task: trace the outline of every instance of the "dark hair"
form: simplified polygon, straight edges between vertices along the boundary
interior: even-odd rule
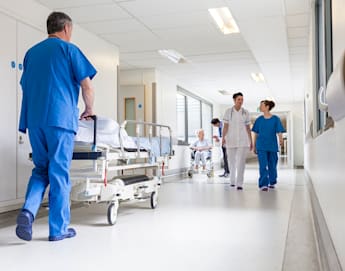
[[[243,98],[243,94],[240,92],[236,92],[238,93],[233,94],[233,99],[235,99],[239,96],[242,96]]]
[[[266,104],[264,105],[269,107],[269,109],[270,111],[273,107],[274,109],[275,103],[273,101],[267,100],[263,100],[260,102]]]
[[[62,31],[63,30],[65,25],[68,24],[72,24],[72,19],[66,14],[62,12],[53,12],[48,16],[47,21],[47,30],[48,34],[51,34]]]
[[[214,118],[211,120],[211,124],[215,125],[216,124],[220,123],[220,120],[218,118]]]

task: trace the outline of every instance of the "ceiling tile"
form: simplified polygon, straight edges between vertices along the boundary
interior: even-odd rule
[[[101,21],[117,19],[131,18],[131,16],[116,5],[117,4],[111,3],[113,4],[105,4],[93,6],[84,6],[77,8],[78,7],[72,8],[64,8],[59,10],[65,12],[70,15],[75,22],[80,23],[87,23]]]
[[[91,32],[98,34],[124,33],[133,32],[138,32],[145,31],[148,29],[147,28],[136,20],[132,18],[129,19],[111,20],[87,23],[81,23],[80,25]]]

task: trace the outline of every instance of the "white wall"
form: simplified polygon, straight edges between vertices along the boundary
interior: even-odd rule
[[[305,154],[305,168],[310,177],[316,193],[339,259],[343,269],[345,266],[345,238],[343,233],[345,226],[345,219],[344,212],[342,208],[345,204],[345,182],[344,177],[345,145],[345,118],[340,121],[335,123],[335,127],[314,138],[309,135],[306,137]],[[345,38],[344,34],[345,28],[345,2],[342,0],[332,0],[333,10],[332,18],[333,22],[333,63],[336,64],[345,48]],[[309,97],[307,105],[308,117],[311,117],[311,108],[313,100],[312,93],[312,83],[307,94]]]
[[[74,27],[72,37],[72,42],[76,44],[86,55],[95,67],[98,72],[93,81],[93,85],[95,89],[95,113],[101,115],[113,118],[116,118],[116,111],[117,75],[117,71],[116,69],[119,63],[119,57],[118,48],[108,43],[96,36],[86,31],[74,23]],[[14,18],[43,32],[46,33],[46,21],[47,17],[51,11],[45,7],[31,0],[22,1],[18,0],[13,0],[9,1],[0,1],[0,10]],[[84,107],[80,103],[80,110],[83,111]],[[2,33],[5,38],[7,33]]]
[[[96,36],[86,31],[74,24],[74,28],[72,38],[72,42],[79,46],[95,67],[98,73],[94,79],[93,83],[95,90],[95,113],[99,115],[107,116],[111,118],[116,118],[117,68],[119,61],[119,56],[118,49]],[[21,0],[13,0],[9,1],[0,1],[0,12],[14,19],[17,23],[17,30],[20,35],[17,39],[17,46],[19,58],[17,62],[22,63],[22,51],[26,51],[32,44],[40,41],[41,35],[33,35],[31,33],[42,33],[42,37],[46,37],[46,20],[51,11],[43,6],[31,0],[19,1]],[[0,203],[0,212],[14,208],[23,202],[22,194],[24,194],[28,177],[24,172],[23,161],[27,161],[28,150],[24,148],[25,144],[17,145],[18,152],[17,159],[17,164],[13,166],[17,168],[17,185],[17,199]],[[6,39],[16,34],[15,30],[4,27],[2,30],[2,36]],[[12,93],[16,93],[16,88],[19,83],[15,82]],[[26,32],[23,36],[23,29],[32,30]],[[16,168],[13,168],[14,179],[15,177]],[[4,96],[3,99],[10,101],[8,97]],[[84,106],[80,106],[80,111],[84,110]],[[18,100],[22,92],[18,92]],[[0,70],[0,76],[5,76]],[[0,180],[0,182],[5,182],[8,180]],[[35,36],[39,39],[35,42]],[[29,162],[28,168],[29,170],[31,165]],[[20,76],[16,77],[18,82]],[[17,104],[13,104],[14,109]],[[16,137],[13,139],[18,142]],[[14,60],[16,56],[12,56]]]
[[[119,77],[119,78],[120,85],[144,85],[145,89],[145,121],[150,122],[152,121],[152,84],[156,82],[156,74],[155,70],[151,69],[139,69],[137,70],[120,70]]]

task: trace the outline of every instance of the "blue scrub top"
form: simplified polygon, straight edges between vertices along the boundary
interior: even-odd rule
[[[54,37],[50,37],[32,47],[26,54],[24,60],[24,70],[20,82],[23,92],[22,105],[19,126],[19,130],[25,133],[26,129],[50,126],[58,127],[77,132],[78,126],[79,111],[77,106],[79,97],[80,82],[87,77],[91,79],[98,73],[78,47],[73,44]]]
[[[279,117],[275,115],[272,115],[272,117],[268,119],[264,118],[264,116],[261,116],[257,118],[252,128],[252,131],[258,134],[257,136],[256,145],[256,149],[265,151],[278,152],[277,133],[282,133],[286,131],[283,127]]]

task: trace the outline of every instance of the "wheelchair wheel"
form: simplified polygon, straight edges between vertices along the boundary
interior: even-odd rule
[[[193,176],[193,171],[192,170],[188,170],[187,174],[189,178],[192,178]]]

